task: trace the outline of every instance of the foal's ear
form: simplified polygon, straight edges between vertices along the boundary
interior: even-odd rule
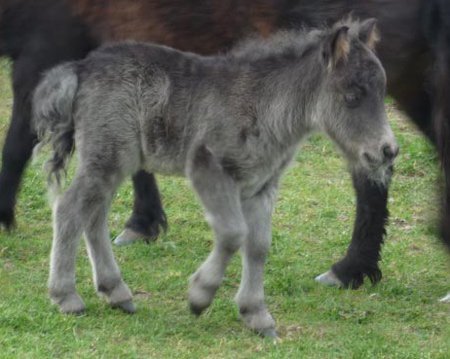
[[[360,24],[359,33],[359,39],[364,43],[374,52],[375,48],[376,43],[380,41],[380,38],[379,33],[377,27],[377,20],[373,18],[364,21]]]
[[[345,62],[347,58],[350,51],[350,41],[348,32],[350,27],[344,25],[336,28],[332,30],[325,40],[322,54],[323,58],[329,69],[333,68],[341,62]]]

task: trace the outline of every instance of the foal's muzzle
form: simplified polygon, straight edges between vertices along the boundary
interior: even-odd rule
[[[361,155],[361,162],[367,167],[371,169],[375,169],[381,167],[385,165],[392,165],[399,152],[399,148],[395,141],[391,143],[384,143],[379,150],[375,151],[364,151]]]

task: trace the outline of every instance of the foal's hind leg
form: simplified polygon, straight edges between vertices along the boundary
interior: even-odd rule
[[[135,313],[136,311],[132,300],[132,296],[131,292],[123,280],[113,254],[111,246],[109,232],[107,226],[107,219],[110,205],[115,188],[109,183],[103,183],[99,181],[90,173],[88,182],[86,181],[85,185],[79,194],[87,205],[84,209],[84,228],[89,256],[93,268],[94,280],[94,284],[98,292],[104,295],[112,307],[119,308],[128,313]]]
[[[83,301],[76,292],[75,283],[75,260],[77,250],[81,236],[82,228],[82,220],[79,209],[78,200],[78,192],[77,187],[78,179],[76,178],[73,182],[72,186],[62,195],[58,199],[53,208],[54,234],[50,263],[50,274],[48,284],[50,296],[53,302],[57,303],[62,313],[74,314],[83,312],[85,308]]]
[[[239,312],[246,325],[261,335],[271,337],[276,337],[275,326],[275,322],[268,310],[265,302],[263,278],[265,262],[269,249],[271,241],[271,219],[275,201],[276,191],[276,187],[267,188],[252,198],[243,202],[243,209],[247,224],[249,228],[249,233],[241,249],[243,256],[243,269],[241,285],[236,298],[239,308]]]
[[[62,195],[55,206],[54,221],[55,232],[51,258],[51,267],[49,283],[50,295],[53,301],[58,304],[62,313],[76,313],[84,311],[85,305],[76,292],[75,285],[75,256],[82,230],[84,229],[87,241],[89,255],[94,271],[94,282],[99,292],[105,294],[111,305],[122,309],[127,312],[135,312],[130,291],[123,280],[112,252],[107,227],[107,216],[112,196],[117,185],[105,180],[105,176],[97,176],[93,170],[85,171],[80,168],[68,191]]]
[[[216,240],[214,247],[207,259],[191,278],[189,294],[189,302],[191,311],[198,315],[212,303],[215,294],[222,282],[225,270],[231,258],[241,245],[247,234],[247,228],[241,207],[239,190],[233,180],[225,174],[205,147],[198,152],[189,176],[195,189],[203,204],[207,213],[207,217],[215,234]]]

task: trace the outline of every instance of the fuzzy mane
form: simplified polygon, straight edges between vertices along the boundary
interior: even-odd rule
[[[304,28],[294,31],[279,30],[269,37],[262,37],[255,35],[247,38],[241,41],[229,51],[228,55],[237,58],[245,58],[249,60],[253,60],[270,56],[280,56],[288,54],[293,54],[300,56],[318,45],[323,38],[335,29],[342,26],[347,26],[349,29],[350,40],[357,39],[359,35],[361,22],[349,16],[338,22],[331,28],[324,26],[320,28],[311,30]],[[371,44],[375,44],[379,39],[378,35],[374,33],[374,37],[370,39]],[[343,52],[347,52],[348,50],[343,49]]]

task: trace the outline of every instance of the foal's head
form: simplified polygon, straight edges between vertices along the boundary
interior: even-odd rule
[[[336,25],[326,34],[323,40],[320,56],[327,73],[324,80],[317,106],[317,120],[322,128],[338,145],[348,159],[352,167],[362,170],[371,178],[377,181],[385,181],[395,157],[398,153],[398,146],[387,120],[384,104],[386,85],[386,77],[383,67],[373,51],[378,38],[375,19],[370,19],[360,23],[350,21]]]

